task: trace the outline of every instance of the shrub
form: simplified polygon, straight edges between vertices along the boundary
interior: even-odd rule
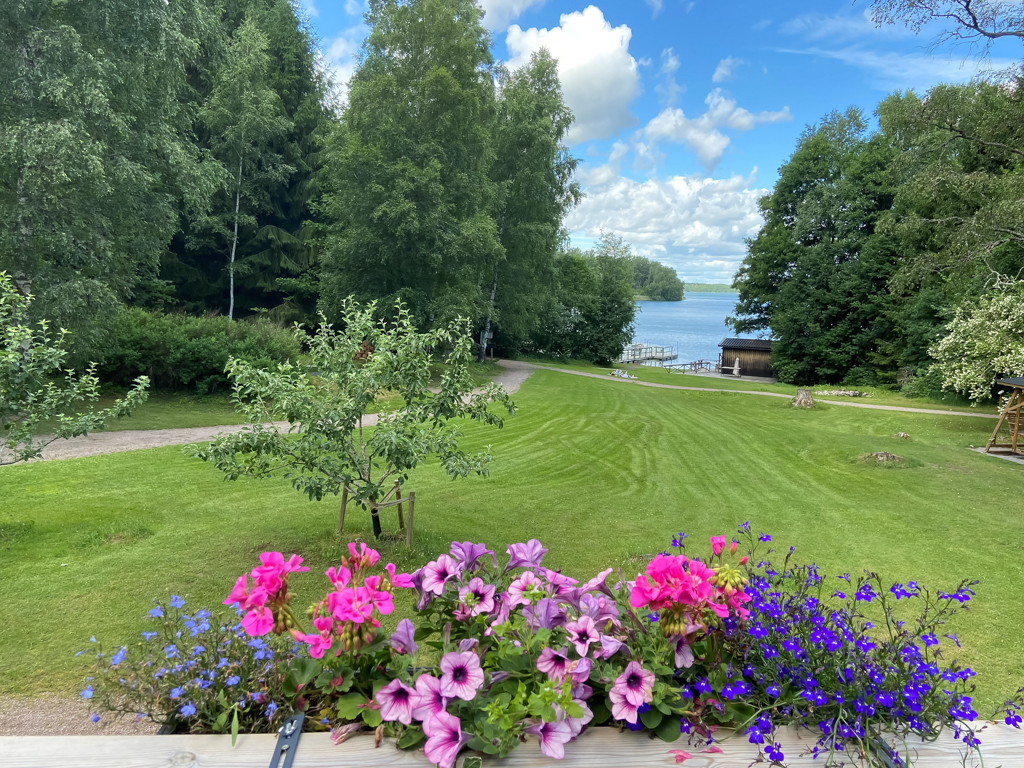
[[[536,540],[510,546],[504,568],[485,545],[454,541],[450,551],[410,575],[377,568],[378,553],[362,544],[325,573],[334,588],[310,608],[312,627],[305,631],[292,611],[288,575],[301,569],[301,558],[265,552],[250,581],[243,575],[225,602],[240,606],[241,630],[261,643],[268,634],[289,635],[298,643],[244,683],[233,670],[191,673],[190,656],[174,657],[174,681],[149,682],[168,651],[163,647],[141,664],[126,664],[127,651],[99,662],[96,686],[82,692],[92,702],[116,701],[145,685],[152,698],[134,696],[130,710],[167,715],[168,700],[213,703],[182,705],[176,715],[196,731],[223,730],[230,714],[244,710],[253,730],[272,731],[283,710],[303,709],[312,729],[332,726],[337,741],[366,726],[396,739],[400,748],[423,747],[429,761],[450,768],[463,747],[502,757],[528,738],[538,738],[543,754],[557,759],[584,728],[607,724],[672,742],[685,738],[689,749],[715,752],[724,726],[759,749],[758,762],[780,766],[785,758],[779,732],[785,726],[812,727],[819,737],[812,751],[830,765],[846,756],[858,764],[898,767],[913,759],[910,737],[931,739],[950,727],[972,755],[979,747],[971,696],[973,671],[944,656],[960,644],[943,626],[973,597],[973,582],[961,582],[952,592],[932,591],[913,581],[888,585],[876,573],[827,579],[814,564],[796,564],[791,547],[778,563],[758,556],[772,537],[739,529],[747,554],[739,558],[740,542],[712,536],[710,556],[688,558],[682,533],[631,582],[607,569],[585,583],[541,566],[546,549]],[[416,622],[404,618],[390,637],[378,635],[379,617],[393,612],[393,592],[407,587],[416,591]],[[229,673],[249,698],[203,692],[226,684]],[[1001,716],[1011,726],[1020,725],[1020,690]],[[253,697],[273,688],[275,706],[252,706]],[[685,750],[674,750],[678,763],[692,755]]]
[[[267,368],[297,358],[301,351],[301,345],[294,332],[280,327],[263,318],[234,321],[222,316],[199,317],[150,311],[139,308],[127,308],[119,312],[109,329],[109,343],[98,372],[104,382],[122,386],[139,374],[147,375],[155,387],[166,389],[189,389],[203,395],[227,386],[226,364],[231,357],[247,361],[256,367]]]

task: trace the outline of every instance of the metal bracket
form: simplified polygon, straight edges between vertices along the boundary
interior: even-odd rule
[[[279,736],[269,768],[291,768],[302,732],[302,727],[306,716],[301,712],[297,712],[286,720],[278,731]]]

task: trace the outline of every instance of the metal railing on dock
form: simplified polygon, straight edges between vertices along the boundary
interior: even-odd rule
[[[664,367],[669,369],[673,372],[713,372],[717,365],[715,361],[700,360],[690,362],[665,365]]]
[[[635,343],[626,346],[617,362],[650,365],[663,365],[666,361],[675,360],[679,357],[673,347]]]

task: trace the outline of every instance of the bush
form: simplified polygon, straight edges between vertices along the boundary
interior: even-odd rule
[[[293,332],[262,318],[234,322],[223,316],[198,317],[150,311],[139,308],[126,308],[119,313],[109,329],[109,342],[98,371],[103,382],[123,386],[140,374],[148,375],[154,387],[165,389],[188,389],[204,395],[228,384],[225,367],[229,358],[234,357],[264,368],[295,359],[301,352],[301,345]]]

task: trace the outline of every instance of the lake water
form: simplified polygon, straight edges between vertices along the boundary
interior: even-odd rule
[[[674,347],[680,363],[702,360],[716,361],[720,352],[718,345],[724,338],[736,337],[735,333],[725,325],[725,318],[735,313],[737,294],[720,293],[686,292],[684,302],[669,302],[639,301],[635,325],[634,342]]]

